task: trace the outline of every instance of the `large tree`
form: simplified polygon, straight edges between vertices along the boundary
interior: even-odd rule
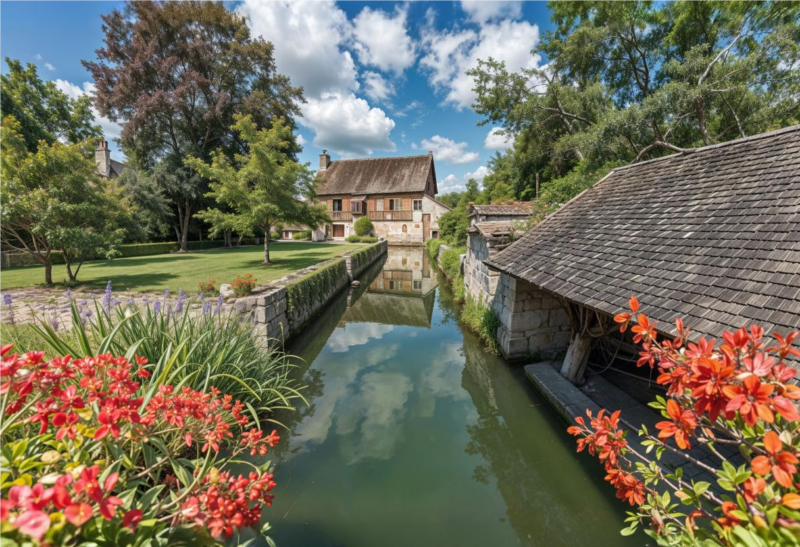
[[[198,215],[212,225],[211,235],[221,234],[228,229],[243,234],[252,234],[256,229],[264,236],[264,264],[270,264],[269,239],[273,227],[282,222],[306,225],[313,229],[324,223],[330,222],[325,206],[316,203],[315,174],[308,165],[301,164],[292,157],[292,146],[294,142],[291,128],[280,119],[276,119],[270,128],[259,129],[251,116],[236,115],[236,123],[233,128],[237,134],[247,145],[250,153],[246,156],[237,154],[232,162],[222,151],[213,152],[211,164],[207,164],[198,158],[187,159],[187,165],[204,177],[211,179],[209,196],[216,201],[217,207],[201,211]]]
[[[236,114],[249,115],[257,128],[269,127],[279,117],[292,128],[302,100],[302,89],[291,86],[289,80],[276,72],[272,44],[260,38],[252,38],[244,18],[215,2],[129,2],[122,11],[116,10],[103,17],[104,47],[96,51],[97,62],[84,61],[84,65],[93,75],[97,89],[96,106],[102,114],[122,123],[121,143],[130,161],[137,167],[151,171],[160,163],[171,176],[161,178],[174,211],[174,227],[181,249],[185,251],[190,219],[200,205],[208,183],[183,161],[190,156],[206,161],[216,152],[232,159],[236,153],[246,153],[246,143],[231,129]],[[286,152],[293,156],[300,149],[292,138]]]
[[[5,247],[29,254],[44,267],[45,283],[52,284],[52,252],[60,251],[65,259],[69,281],[75,282],[83,260],[99,256],[113,257],[116,253],[116,245],[122,241],[124,231],[121,226],[128,214],[126,202],[110,182],[97,176],[91,143],[65,144],[57,141],[51,144],[40,140],[37,152],[28,152],[21,125],[12,115],[3,119],[1,135],[2,175],[0,186],[3,198],[0,207],[0,229]]]
[[[5,58],[9,71],[0,77],[0,118],[5,119],[7,115],[16,118],[18,130],[24,139],[27,150],[37,152],[41,140],[49,145],[59,140],[63,142],[76,143],[101,135],[100,127],[95,125],[90,102],[86,95],[73,100],[57,88],[54,82],[45,82],[39,77],[35,65],[29,64],[25,67],[17,60]]]

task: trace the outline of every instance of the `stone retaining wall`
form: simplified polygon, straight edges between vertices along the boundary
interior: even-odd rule
[[[488,259],[497,252],[497,248],[492,246],[480,233],[469,233],[467,240],[467,250],[464,265],[464,281],[466,294],[478,302],[488,307],[492,305],[499,277],[499,273],[489,269],[483,261]]]
[[[282,344],[296,334],[337,294],[348,285],[373,263],[387,252],[387,241],[382,241],[370,246],[301,270],[265,286],[257,289],[257,294],[236,299],[233,303],[233,311],[252,323],[258,335],[269,339],[271,344]],[[290,307],[287,291],[287,286],[300,282],[323,267],[333,269],[326,277],[330,282],[325,288],[324,292],[316,296],[308,305]],[[351,255],[357,254],[361,255],[354,260]]]
[[[492,307],[500,322],[497,334],[500,350],[504,357],[510,361],[525,359],[535,355],[542,356],[554,355],[566,350],[570,343],[571,329],[568,315],[559,301],[550,293],[546,292],[531,284],[502,273],[498,279],[496,290],[492,302]]]

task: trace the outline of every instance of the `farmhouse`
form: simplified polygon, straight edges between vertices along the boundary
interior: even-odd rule
[[[324,228],[324,234],[315,234],[315,238],[343,239],[354,233],[353,225],[357,219],[366,216],[373,222],[376,236],[387,238],[389,243],[410,244],[421,244],[429,239],[438,237],[438,217],[450,208],[436,200],[437,186],[433,154],[392,158],[360,159],[332,161],[326,150],[320,156],[319,175],[324,182],[318,190],[319,199],[327,204],[332,224]]]
[[[724,331],[758,323],[768,332],[788,333],[800,326],[800,125],[619,168],[527,232],[524,236],[485,262],[500,274],[492,305],[500,321],[498,336],[502,352],[509,360],[567,351],[561,374],[574,382],[581,382],[589,353],[600,339],[607,340],[617,329],[611,317],[627,308],[628,297],[636,295],[663,335],[674,335],[674,318],[679,317],[699,336],[718,338]]]

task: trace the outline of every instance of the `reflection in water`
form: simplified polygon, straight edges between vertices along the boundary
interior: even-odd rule
[[[365,274],[360,287],[344,293],[290,347],[302,360],[297,371],[307,386],[308,407],[275,417],[290,428],[270,457],[276,462],[277,496],[272,509],[266,513],[279,545],[407,546],[608,545],[642,544],[642,539],[621,538],[618,533],[624,512],[602,482],[602,472],[589,460],[577,457],[563,426],[526,383],[519,370],[484,352],[480,342],[460,329],[447,287],[440,287],[423,248],[405,249],[391,248],[389,257]]]

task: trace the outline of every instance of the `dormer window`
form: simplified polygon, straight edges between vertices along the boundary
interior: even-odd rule
[[[355,214],[362,214],[363,212],[363,202],[361,201],[351,201],[351,212]]]

